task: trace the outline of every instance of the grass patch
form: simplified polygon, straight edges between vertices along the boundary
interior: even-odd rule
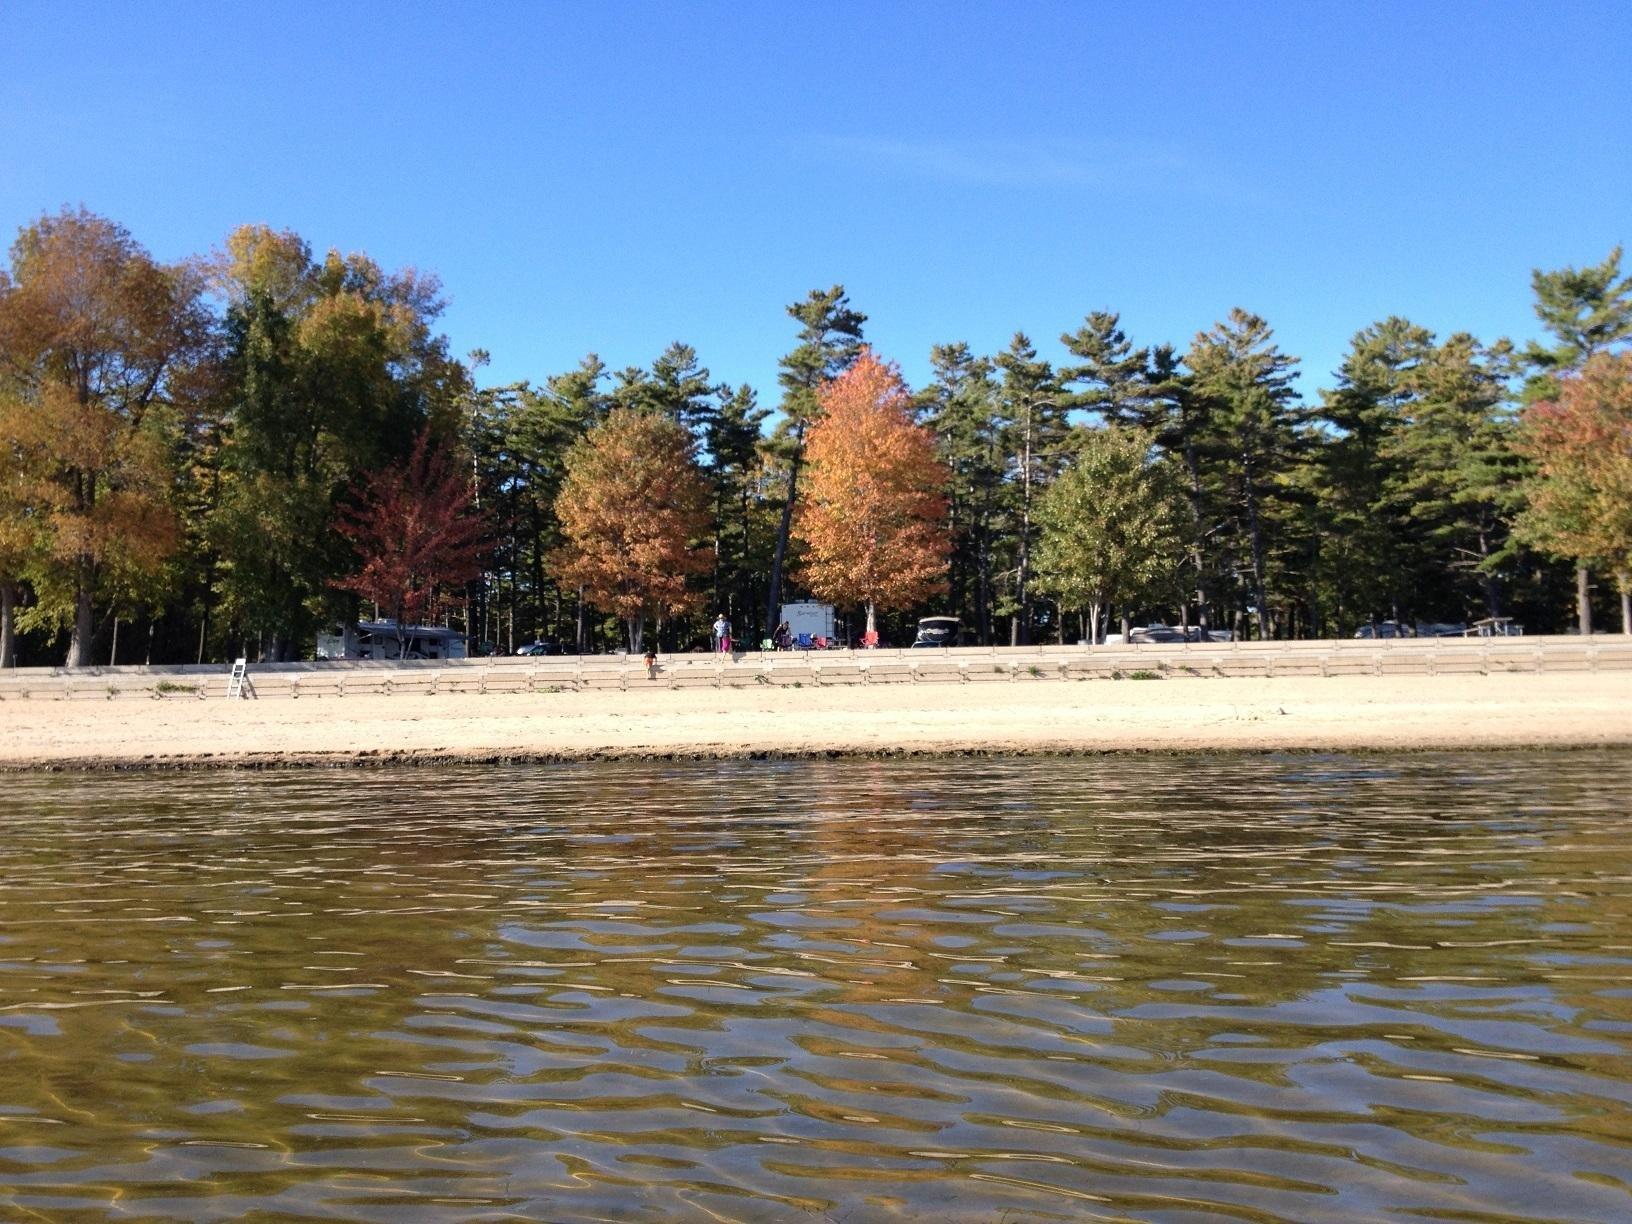
[[[1027,670],[1029,675],[1040,678],[1043,674],[1041,668],[1035,665],[1031,665]]]
[[[1139,680],[1155,680],[1163,678],[1159,672],[1148,670],[1136,670],[1128,674],[1128,679]]]
[[[160,681],[155,687],[155,692],[162,694],[185,693],[194,694],[198,693],[198,686],[168,681]]]

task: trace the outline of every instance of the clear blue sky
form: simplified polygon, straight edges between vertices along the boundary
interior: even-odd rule
[[[921,382],[931,343],[959,339],[993,352],[1019,327],[1058,359],[1057,337],[1093,308],[1116,308],[1136,340],[1180,343],[1238,304],[1267,316],[1286,349],[1305,358],[1305,393],[1325,383],[1355,329],[1393,312],[1440,330],[1530,336],[1529,270],[1594,261],[1632,234],[1632,2],[1192,3],[383,5],[0,2],[0,232],[67,202],[113,216],[164,259],[209,249],[242,221],[296,229],[312,241],[438,272],[452,301],[444,322],[456,350],[491,349],[489,380],[542,379],[594,349],[613,367],[647,362],[675,338],[694,344],[717,379],[752,382],[774,404],[776,359],[792,342],[784,306],[814,287],[845,283],[876,347]]]

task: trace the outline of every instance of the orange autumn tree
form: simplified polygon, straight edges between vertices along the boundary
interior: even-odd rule
[[[565,460],[566,475],[554,507],[567,543],[552,555],[558,581],[582,587],[588,602],[626,622],[631,652],[641,651],[646,617],[680,614],[697,606],[698,594],[687,588],[687,577],[707,571],[713,562],[710,550],[696,543],[709,529],[710,489],[695,459],[695,441],[682,425],[660,414],[617,408],[572,447]]]
[[[808,436],[805,455],[811,469],[795,532],[803,547],[802,579],[815,595],[834,604],[865,607],[867,634],[876,634],[876,610],[905,609],[945,590],[951,540],[945,526],[949,472],[936,457],[933,435],[913,421],[911,398],[895,366],[881,361],[864,347],[854,365],[823,388],[820,397],[821,414]]]
[[[1632,634],[1632,354],[1594,355],[1581,372],[1563,380],[1557,400],[1534,403],[1524,414],[1519,448],[1536,467],[1528,485],[1528,503],[1514,524],[1520,538],[1545,553],[1614,575],[1620,592],[1623,633]]]

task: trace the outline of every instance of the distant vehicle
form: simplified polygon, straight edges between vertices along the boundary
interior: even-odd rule
[[[1477,620],[1464,631],[1464,636],[1493,637],[1524,636],[1524,627],[1511,618],[1504,617]]]
[[[1352,636],[1356,639],[1386,639],[1403,638],[1413,636],[1409,627],[1392,620],[1386,620],[1360,626]]]
[[[780,620],[788,625],[789,634],[795,644],[801,648],[808,649],[813,647],[818,638],[828,642],[834,641],[834,606],[813,601],[802,601],[781,605]]]
[[[558,643],[552,640],[535,640],[516,649],[516,656],[545,656],[560,655],[562,651]]]
[[[961,640],[961,624],[959,618],[947,616],[921,618],[918,622],[915,640],[912,644],[913,648],[950,647],[959,645]]]
[[[1189,642],[1225,642],[1233,640],[1233,633],[1229,630],[1213,630],[1204,635],[1199,626],[1183,629],[1162,624],[1153,624],[1145,626],[1132,628],[1126,636],[1120,633],[1110,634],[1105,637],[1103,645],[1140,644],[1167,644]]]
[[[343,630],[337,634],[318,634],[315,653],[319,659],[361,659],[380,660],[461,659],[467,657],[466,636],[462,630],[436,626],[406,626],[399,628],[395,621],[388,619],[374,622],[358,622],[353,633]]]
[[[1413,625],[1408,625],[1391,620],[1386,620],[1360,626],[1352,636],[1356,639],[1373,639],[1459,637],[1468,634],[1468,627],[1463,623],[1418,621]]]
[[[1130,631],[1129,638],[1130,643],[1173,643],[1186,641],[1186,635],[1182,630],[1169,627],[1165,625],[1150,625],[1140,628],[1135,628]]]

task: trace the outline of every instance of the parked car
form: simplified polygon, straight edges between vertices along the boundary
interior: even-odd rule
[[[1352,636],[1356,639],[1384,639],[1405,638],[1413,635],[1409,627],[1392,620],[1387,620],[1361,626]]]
[[[516,656],[547,656],[562,654],[559,644],[552,640],[535,640],[534,642],[523,645],[516,650]]]
[[[1185,630],[1161,624],[1152,624],[1146,626],[1134,627],[1125,635],[1120,633],[1108,634],[1103,643],[1107,645],[1179,643],[1202,640],[1199,635],[1199,630],[1190,630],[1188,636]]]
[[[1132,643],[1172,643],[1185,641],[1184,631],[1163,625],[1151,625],[1132,629],[1128,640]]]
[[[922,618],[918,621],[915,640],[912,644],[914,648],[949,647],[959,645],[961,638],[961,624],[957,617],[942,616]]]
[[[1461,637],[1468,633],[1468,627],[1462,622],[1434,622],[1418,621],[1413,625],[1408,625],[1391,620],[1386,620],[1372,624],[1363,625],[1352,635],[1357,639]]]

